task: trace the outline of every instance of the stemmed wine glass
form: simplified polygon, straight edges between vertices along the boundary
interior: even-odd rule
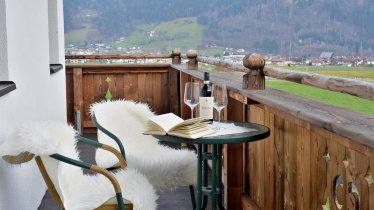
[[[193,82],[187,82],[185,85],[184,99],[184,103],[190,107],[191,109],[191,118],[193,118],[193,113],[194,109],[199,103],[200,92],[202,85],[201,87],[201,83]]]
[[[218,121],[220,124],[220,118],[222,109],[223,109],[227,106],[228,102],[227,95],[227,89],[225,84],[213,84],[212,88],[213,104],[214,109],[218,112]],[[219,125],[216,129],[220,129]]]

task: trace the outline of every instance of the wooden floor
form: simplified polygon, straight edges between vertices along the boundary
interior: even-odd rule
[[[190,196],[189,190],[188,186],[182,186],[171,192],[169,191],[157,192],[160,198],[157,200],[158,206],[157,210],[192,210],[192,206]],[[95,151],[93,147],[88,146],[84,144],[78,144],[78,148],[80,152],[80,156],[83,161],[90,163],[94,163],[94,155]],[[53,200],[49,193],[50,192],[46,192],[41,204],[37,210],[60,210],[56,203]],[[90,138],[97,138],[94,136],[87,136]],[[209,206],[207,209],[210,210]]]

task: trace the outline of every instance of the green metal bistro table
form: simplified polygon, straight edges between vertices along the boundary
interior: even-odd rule
[[[228,121],[223,121],[223,123],[232,123],[236,126],[244,127],[252,130],[253,131],[216,136],[212,136],[202,137],[198,139],[191,139],[172,136],[163,136],[157,135],[156,137],[162,141],[189,144],[194,144],[198,146],[197,153],[198,157],[197,180],[197,195],[196,202],[193,192],[191,195],[194,210],[201,210],[206,208],[208,196],[211,196],[212,210],[216,210],[218,205],[220,210],[224,209],[222,202],[222,145],[227,144],[234,144],[251,142],[266,139],[270,134],[270,129],[266,126],[253,123]],[[212,160],[212,163],[210,185],[208,184],[207,165],[207,160]],[[207,146],[212,144],[212,151],[208,152]]]

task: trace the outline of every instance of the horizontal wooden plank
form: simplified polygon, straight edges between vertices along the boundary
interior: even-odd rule
[[[146,73],[149,74],[164,73],[168,73],[168,70],[164,69],[154,70],[150,71],[145,69],[128,69],[127,71],[123,71],[123,69],[96,69],[98,70],[92,69],[83,69],[83,74],[142,74]]]
[[[265,75],[270,77],[293,82],[307,85],[319,88],[348,94],[371,100],[374,100],[374,83],[357,80],[353,79],[322,75],[318,74],[302,72],[270,67],[265,67],[264,70]],[[219,59],[200,56],[196,59],[200,62],[208,64],[222,67],[233,70],[233,71],[248,72],[248,69],[241,65],[239,65],[233,62]]]
[[[122,68],[126,69],[131,68],[146,68],[150,71],[153,71],[153,69],[158,68],[169,68],[170,66],[170,64],[66,64],[66,68],[68,69],[75,68],[93,68],[97,69],[106,68]]]
[[[152,73],[168,73],[168,67],[164,66],[160,67],[134,67],[130,66],[122,67],[113,66],[109,67],[104,66],[100,68],[83,66],[78,68],[82,68],[83,72],[83,74],[124,74],[124,73],[129,74],[133,74]],[[67,68],[66,70],[66,74],[72,74],[73,72],[73,68]]]
[[[247,104],[247,98],[235,92],[231,91],[228,92],[229,97],[234,99],[244,104]]]
[[[206,63],[207,64],[214,65],[219,67],[223,67],[227,69],[229,69],[233,71],[247,72],[250,70],[240,65],[235,65],[235,63],[217,58],[206,57],[202,56],[198,56],[197,58],[198,62]]]
[[[241,88],[241,83],[238,79],[222,77],[220,73],[216,73],[212,72],[210,80],[214,83],[226,83],[228,90],[239,94],[258,102],[274,108],[313,125],[327,130],[338,135],[348,138],[351,140],[374,149],[374,117],[360,113],[329,105],[316,101],[315,101],[281,91],[269,88],[262,90],[245,90]],[[172,65],[173,68],[195,77],[202,79],[203,77],[203,71],[199,70],[190,70],[186,69],[186,65]]]
[[[172,58],[172,55],[170,54],[114,54],[110,55],[65,55],[65,59],[156,59],[160,58],[161,59],[168,58]]]

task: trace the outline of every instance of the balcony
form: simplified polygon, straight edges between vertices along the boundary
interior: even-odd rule
[[[223,181],[225,188],[225,201],[227,209],[359,209],[374,209],[374,117],[329,105],[270,88],[264,88],[264,78],[256,60],[248,60],[245,67],[209,58],[201,57],[191,51],[186,56],[175,51],[169,55],[146,55],[80,56],[66,55],[68,61],[82,59],[97,59],[105,62],[114,59],[140,61],[129,64],[73,64],[66,63],[67,106],[68,119],[81,133],[92,133],[96,131],[89,115],[89,107],[92,103],[107,99],[125,99],[148,103],[157,114],[172,112],[184,118],[190,117],[190,109],[183,102],[184,84],[188,81],[202,81],[204,71],[211,71],[211,83],[226,83],[228,88],[229,103],[224,112],[225,119],[263,124],[271,128],[271,136],[264,141],[225,146],[223,162]],[[373,100],[374,88],[372,84],[323,76],[283,71],[265,67],[262,73],[268,76],[341,92]],[[166,63],[141,63],[147,59],[167,61]]]

